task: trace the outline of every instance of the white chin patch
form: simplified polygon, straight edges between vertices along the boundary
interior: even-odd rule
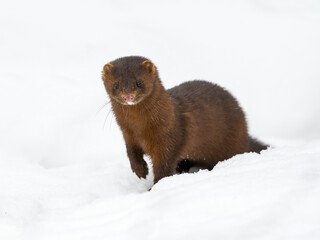
[[[132,102],[125,102],[129,105],[134,105],[136,103]]]

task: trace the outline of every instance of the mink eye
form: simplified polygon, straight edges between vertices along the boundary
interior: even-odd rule
[[[139,89],[140,88],[142,87],[142,82],[138,81],[137,80],[136,85]]]
[[[115,84],[114,87],[115,89],[119,89],[119,84]]]

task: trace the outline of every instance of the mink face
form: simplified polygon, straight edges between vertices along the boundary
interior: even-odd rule
[[[157,72],[154,66],[150,61],[146,59],[141,57],[137,58],[121,58],[107,64],[104,67],[102,76],[106,90],[110,97],[117,102],[123,105],[134,105],[138,104],[151,95],[153,90],[157,74]]]

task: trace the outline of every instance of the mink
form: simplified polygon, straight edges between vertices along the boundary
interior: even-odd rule
[[[226,160],[237,154],[248,152],[259,152],[267,148],[268,146],[249,136],[244,112],[236,100],[228,91],[214,83],[200,80],[189,81],[167,90],[162,85],[157,68],[149,59],[138,56],[130,56],[117,59],[103,66],[102,77],[106,91],[110,98],[114,115],[124,137],[128,156],[132,170],[140,178],[146,178],[148,171],[148,165],[144,159],[144,155],[150,156],[152,163],[154,175],[154,183],[165,177],[184,172],[188,172],[191,166],[195,166],[211,170],[220,161]]]

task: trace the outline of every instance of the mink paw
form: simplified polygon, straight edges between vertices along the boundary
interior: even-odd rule
[[[138,165],[132,166],[132,169],[135,174],[140,178],[146,178],[146,177],[148,173],[148,167],[146,162],[143,163]]]

